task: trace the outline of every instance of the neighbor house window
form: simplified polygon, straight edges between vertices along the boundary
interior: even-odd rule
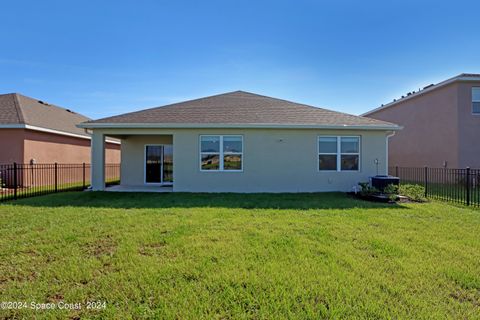
[[[319,171],[359,171],[360,151],[360,137],[329,136],[320,136],[318,139],[318,147]]]
[[[480,115],[480,87],[473,87],[472,90],[472,113]]]
[[[200,167],[202,171],[242,171],[243,145],[243,137],[235,135],[225,135],[221,136],[217,135],[202,135],[200,138]]]

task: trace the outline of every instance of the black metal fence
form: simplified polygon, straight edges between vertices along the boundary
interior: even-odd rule
[[[12,200],[46,194],[64,191],[73,191],[84,190],[90,186],[90,164],[56,164],[20,164],[15,163],[0,165],[0,201]],[[105,180],[107,185],[116,184],[120,182],[120,164],[105,164]]]
[[[389,167],[389,174],[399,177],[401,184],[416,184],[424,186],[425,190],[425,196],[429,198],[475,206],[480,208],[480,169],[472,169],[468,168],[462,169],[438,168],[433,168],[425,167],[421,168],[403,167]]]

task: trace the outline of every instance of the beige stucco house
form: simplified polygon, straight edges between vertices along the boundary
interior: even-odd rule
[[[430,85],[419,91],[410,93],[399,99],[363,114],[364,116],[384,121],[390,121],[401,125],[404,129],[390,139],[389,150],[389,162],[391,166],[410,167],[421,167],[425,166],[434,167],[464,168],[468,166],[474,168],[480,168],[480,74],[462,74],[434,85]]]
[[[391,123],[332,111],[241,91],[228,93],[82,123],[78,126],[92,131],[92,186],[94,190],[104,190],[105,136],[121,139],[121,186],[126,190],[156,190],[165,189],[184,192],[294,192],[349,191],[359,182],[377,174],[387,174],[387,139],[401,127]]]

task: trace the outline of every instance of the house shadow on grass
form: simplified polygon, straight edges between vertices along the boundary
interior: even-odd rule
[[[225,193],[121,193],[99,192],[66,192],[18,200],[9,202],[10,204],[43,207],[87,207],[127,209],[132,208],[192,208],[196,207],[258,209],[298,209],[302,210],[315,209],[340,209],[357,208],[370,209],[389,208],[393,209],[408,208],[399,204],[387,204],[370,202],[356,199],[344,193],[337,192],[323,193],[265,193],[247,194]]]

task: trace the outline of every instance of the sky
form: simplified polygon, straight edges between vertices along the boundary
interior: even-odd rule
[[[94,119],[230,91],[242,90],[354,114],[360,114],[431,83],[436,83],[461,73],[480,73],[480,1],[341,1],[238,1],[232,0],[204,1],[109,1],[105,0],[33,1],[2,1],[0,15],[0,93],[16,92],[71,109]]]

